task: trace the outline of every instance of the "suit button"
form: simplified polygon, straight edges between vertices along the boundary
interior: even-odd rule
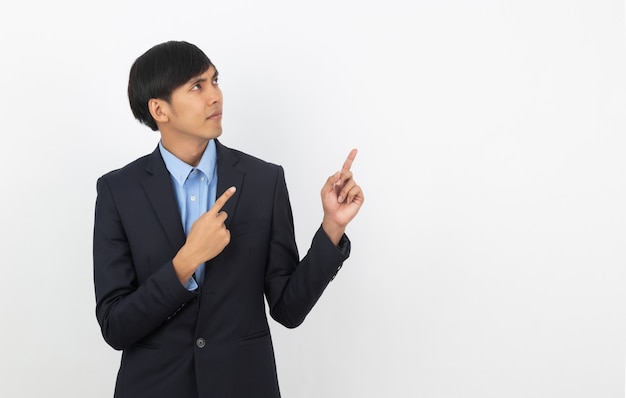
[[[199,348],[204,348],[206,344],[206,343],[205,339],[201,338],[198,338],[196,341],[196,346]]]

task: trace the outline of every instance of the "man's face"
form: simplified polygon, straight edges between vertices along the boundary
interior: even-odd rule
[[[175,89],[172,93],[170,102],[165,104],[164,109],[168,117],[168,122],[159,125],[161,132],[167,140],[184,141],[207,141],[220,136],[222,132],[221,122],[223,97],[217,81],[217,71],[212,65],[206,72],[193,78],[183,85]]]

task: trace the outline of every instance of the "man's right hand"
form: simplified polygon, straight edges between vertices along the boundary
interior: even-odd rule
[[[224,192],[215,202],[211,209],[199,217],[193,224],[188,234],[186,242],[173,259],[173,263],[177,276],[184,286],[200,264],[212,259],[219,255],[230,242],[230,232],[224,224],[227,217],[227,214],[221,210],[228,200],[233,196],[236,191],[236,187],[231,187]]]

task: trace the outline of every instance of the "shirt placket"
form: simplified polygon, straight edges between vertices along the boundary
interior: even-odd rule
[[[185,183],[186,205],[187,209],[186,220],[186,234],[188,234],[193,224],[202,213],[200,195],[200,181],[201,173],[197,169],[193,169],[190,173]],[[204,273],[203,264],[200,264],[195,273],[195,278],[198,285],[201,283]]]

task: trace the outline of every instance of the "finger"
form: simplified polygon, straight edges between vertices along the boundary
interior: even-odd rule
[[[340,172],[338,172],[333,175],[329,177],[328,178],[322,189],[322,193],[326,193],[331,191],[334,189],[335,185],[339,180]]]
[[[219,211],[216,216],[217,218],[222,220],[222,222],[225,222],[226,218],[227,220],[228,214],[224,211]]]
[[[341,171],[339,175],[337,180],[335,184],[341,186],[345,184],[352,179],[353,175],[354,174],[350,171]]]
[[[358,199],[359,199],[362,204],[364,198],[363,193],[360,186],[359,185],[355,185],[348,193],[346,203],[349,204]]]
[[[356,156],[358,151],[355,147],[354,149],[352,149],[342,167],[341,171],[344,172],[349,171]]]
[[[350,191],[356,186],[356,182],[352,179],[348,179],[343,186],[337,198],[340,203],[344,201],[348,196]]]
[[[217,199],[212,207],[209,211],[210,212],[214,214],[215,214],[219,213],[222,208],[226,203],[234,194],[236,192],[236,188],[234,186],[229,188]]]

